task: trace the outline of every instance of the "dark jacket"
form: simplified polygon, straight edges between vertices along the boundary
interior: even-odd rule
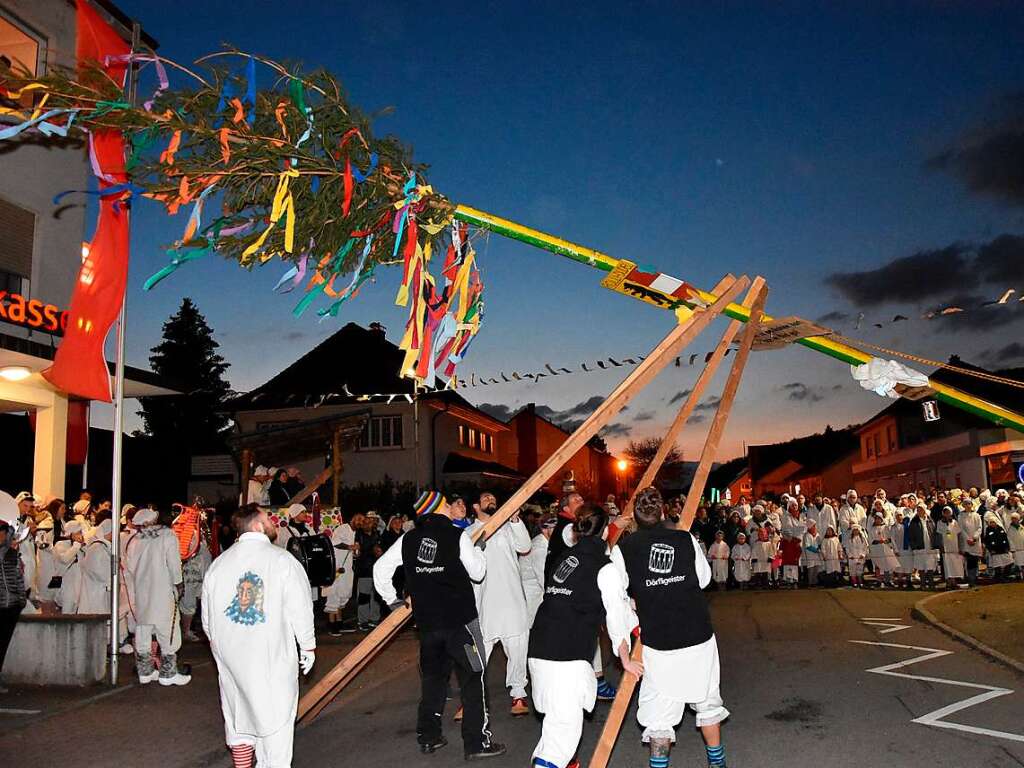
[[[931,549],[936,548],[935,535],[935,525],[930,517],[920,518],[916,516],[910,520],[907,530],[907,538],[909,541],[910,549],[915,550]]]
[[[1006,533],[1002,527],[996,526],[986,526],[982,538],[985,549],[991,554],[1006,554],[1010,552],[1010,547]]]
[[[19,551],[5,542],[0,548],[0,608],[23,607],[26,602],[26,592],[23,574],[23,569]]]

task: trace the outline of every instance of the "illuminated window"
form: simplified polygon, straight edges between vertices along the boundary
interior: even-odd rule
[[[29,75],[42,74],[45,49],[44,39],[22,23],[0,10],[0,92],[2,92],[5,72],[10,69],[22,75],[26,69]],[[25,107],[32,105],[34,94],[28,93],[15,103],[0,96],[0,104],[10,107],[18,106]]]

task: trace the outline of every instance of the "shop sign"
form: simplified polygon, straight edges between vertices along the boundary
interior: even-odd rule
[[[0,321],[23,327],[56,335],[63,335],[68,321],[68,311],[59,309],[56,305],[46,303],[36,299],[27,299],[19,294],[6,291],[0,291]]]

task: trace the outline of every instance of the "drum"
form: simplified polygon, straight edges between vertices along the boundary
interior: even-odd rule
[[[336,567],[334,549],[329,538],[323,535],[293,536],[287,543],[287,549],[299,561],[306,573],[311,587],[327,587],[332,585],[335,579]]]

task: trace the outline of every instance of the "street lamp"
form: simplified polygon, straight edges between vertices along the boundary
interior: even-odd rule
[[[624,473],[628,469],[629,463],[625,459],[621,459],[617,461],[617,467],[618,471]]]

